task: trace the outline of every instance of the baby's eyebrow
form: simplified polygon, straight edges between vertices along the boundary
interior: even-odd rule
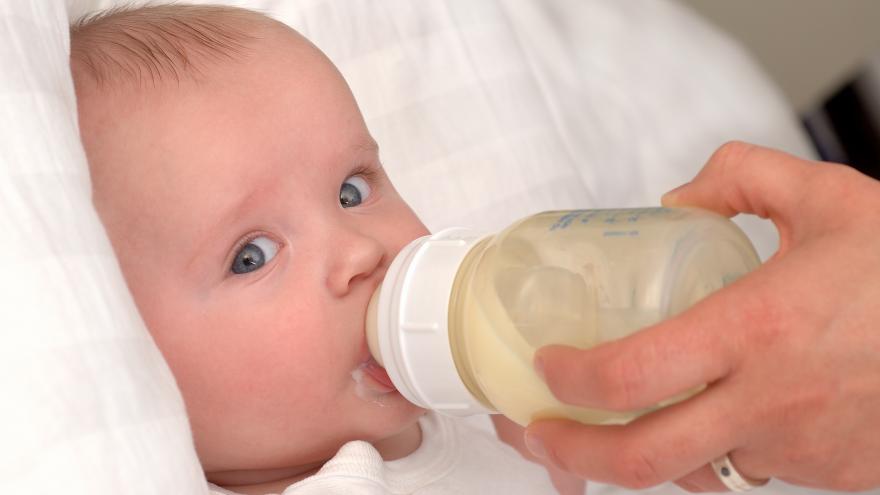
[[[374,154],[378,155],[379,151],[379,147],[377,142],[370,137],[367,138],[354,144],[351,148],[351,152],[357,154]]]

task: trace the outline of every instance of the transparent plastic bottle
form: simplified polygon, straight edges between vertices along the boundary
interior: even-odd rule
[[[720,215],[694,208],[645,208],[637,209],[552,211],[522,219],[496,235],[482,235],[463,229],[451,229],[415,240],[400,252],[371,301],[366,322],[367,338],[373,357],[384,366],[396,388],[414,404],[451,415],[500,412],[523,426],[537,418],[560,417],[595,424],[626,422],[647,410],[622,413],[567,405],[557,400],[533,370],[533,353],[542,346],[557,343],[585,349],[626,335],[674,315],[758,266],[760,261],[750,241],[736,225]],[[697,391],[692,391],[655,406],[660,407]]]

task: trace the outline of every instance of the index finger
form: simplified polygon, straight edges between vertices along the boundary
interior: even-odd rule
[[[535,366],[543,375],[548,386],[557,398],[566,403],[615,411],[631,411],[650,406],[693,388],[716,381],[732,372],[737,366],[748,338],[749,322],[759,321],[768,308],[757,294],[767,293],[761,287],[766,279],[765,267],[710,295],[682,313],[627,337],[584,350],[561,346],[550,346],[540,349],[535,356]]]
[[[712,210],[729,217],[742,213],[754,214],[762,218],[771,218],[779,232],[782,248],[788,243],[792,230],[802,226],[803,220],[814,217],[816,213],[804,210],[814,207],[816,195],[825,194],[832,185],[823,173],[842,165],[813,162],[776,150],[740,142],[730,142],[720,147],[709,159],[705,165],[692,181],[665,194],[662,199],[663,206],[696,206]]]

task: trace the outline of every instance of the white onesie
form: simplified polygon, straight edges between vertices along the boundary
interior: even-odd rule
[[[349,441],[314,475],[292,484],[281,495],[341,494],[350,495],[408,494],[429,495],[452,494],[506,494],[556,494],[545,468],[526,460],[516,451],[489,432],[460,421],[428,412],[419,422],[422,432],[422,444],[409,456],[392,461],[385,462],[372,445],[363,441]],[[234,492],[210,484],[211,495],[239,495]]]

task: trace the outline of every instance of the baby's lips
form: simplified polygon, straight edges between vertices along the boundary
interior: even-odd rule
[[[352,371],[351,375],[355,383],[355,394],[364,399],[384,406],[385,397],[397,391],[386,371],[371,358],[369,358]]]
[[[363,366],[364,373],[367,375],[379,384],[385,386],[389,391],[396,390],[396,388],[385,369],[378,364],[375,360],[371,358]]]

